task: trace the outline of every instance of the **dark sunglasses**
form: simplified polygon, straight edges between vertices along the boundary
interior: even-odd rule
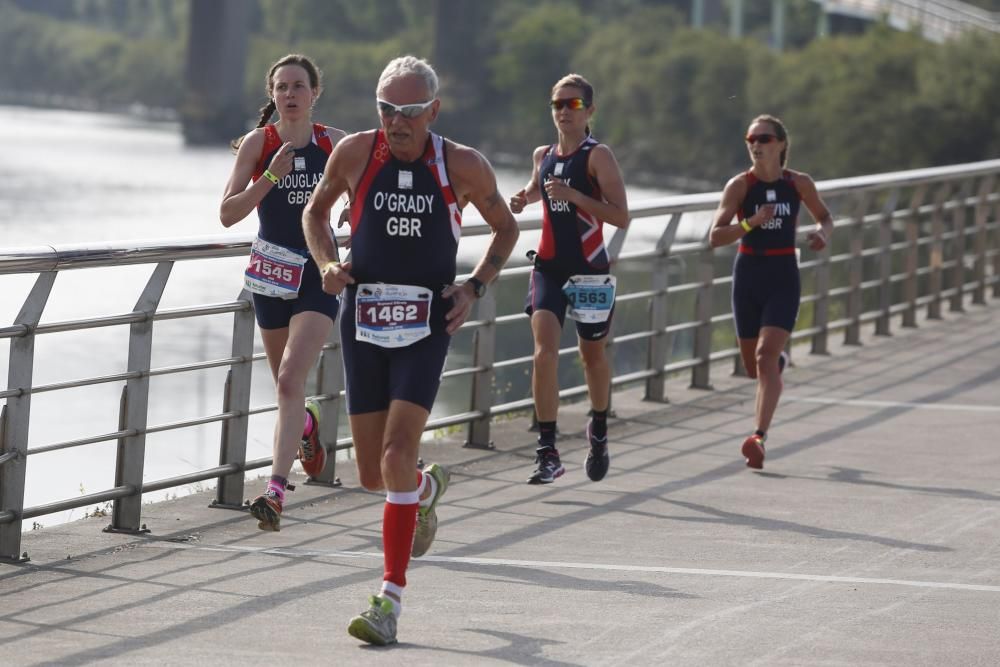
[[[422,103],[402,105],[397,105],[377,98],[377,107],[380,115],[386,118],[393,118],[397,113],[408,119],[416,118],[435,102],[435,99]]]
[[[752,134],[745,137],[745,141],[749,144],[757,143],[762,144],[767,144],[773,141],[779,140],[777,136],[772,134],[758,134],[754,135]]]
[[[582,98],[578,97],[573,98],[559,99],[551,100],[549,104],[553,110],[558,111],[568,107],[570,110],[581,110],[591,106],[588,102]]]

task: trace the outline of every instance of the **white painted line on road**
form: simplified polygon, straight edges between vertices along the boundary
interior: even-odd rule
[[[645,573],[786,580],[868,585],[885,585],[1000,593],[1000,585],[969,584],[912,580],[789,573],[630,565],[623,565],[465,557],[425,556],[413,561],[449,564],[480,565],[486,567],[522,567],[542,569],[578,569],[614,572],[640,572]],[[212,551],[252,553],[301,558],[323,557],[327,558],[374,559],[383,560],[383,554],[379,552],[325,551],[291,548],[278,548],[160,542],[146,542],[144,546],[172,549],[188,549]]]
[[[892,408],[899,407],[911,409],[924,409],[954,411],[985,412],[995,412],[1000,413],[1000,406],[995,406],[960,404],[952,404],[863,400],[841,399],[833,398],[813,397],[782,396],[781,401],[788,401],[849,406],[885,408]]]

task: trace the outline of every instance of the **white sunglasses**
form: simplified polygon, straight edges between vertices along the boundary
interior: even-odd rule
[[[378,98],[376,100],[379,114],[384,117],[389,118],[394,117],[397,113],[401,115],[405,118],[411,119],[418,116],[434,103],[435,99],[422,103],[400,105],[396,105]]]

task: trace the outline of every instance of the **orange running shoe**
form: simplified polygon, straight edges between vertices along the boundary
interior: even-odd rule
[[[305,410],[311,414],[313,422],[313,428],[308,436],[303,436],[299,449],[299,458],[303,469],[309,477],[316,478],[322,473],[327,461],[327,453],[319,438],[319,405],[311,400],[306,402]]]
[[[254,499],[250,506],[250,512],[254,518],[258,519],[258,528],[262,530],[280,532],[280,522],[282,510],[282,501],[274,491],[268,491]]]
[[[766,438],[755,434],[749,437],[744,441],[741,451],[746,460],[746,465],[751,468],[756,469],[762,469],[765,457],[765,448],[764,443]]]

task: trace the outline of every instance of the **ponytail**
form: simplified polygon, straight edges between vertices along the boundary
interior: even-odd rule
[[[270,99],[267,104],[260,109],[260,117],[254,129],[258,129],[265,126],[276,110],[276,105],[273,99]],[[244,139],[245,135],[232,139],[230,145],[233,151],[236,152]]]

